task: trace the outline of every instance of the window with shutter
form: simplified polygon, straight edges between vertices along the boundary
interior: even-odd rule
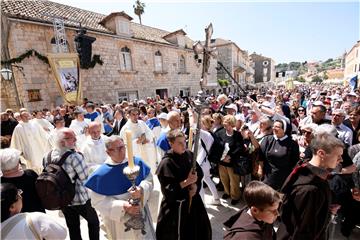
[[[179,72],[181,73],[185,73],[186,71],[185,61],[185,57],[182,55],[181,54],[179,61]]]
[[[162,60],[162,56],[160,51],[156,51],[158,52],[155,52],[155,71],[157,72],[161,72],[163,71]]]
[[[131,71],[132,69],[131,52],[129,48],[125,47],[123,47],[122,49],[121,47],[120,60],[120,66],[121,70],[126,71]]]

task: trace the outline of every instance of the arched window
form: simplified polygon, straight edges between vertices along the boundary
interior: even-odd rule
[[[125,46],[126,47],[121,48],[120,57],[120,64],[121,70],[126,71],[131,71],[132,69],[131,52],[129,48]]]
[[[155,71],[157,72],[161,72],[163,71],[162,56],[160,51],[156,51],[155,54],[154,58],[155,66]]]
[[[185,73],[186,71],[185,58],[182,54],[179,59],[179,72],[181,73]]]

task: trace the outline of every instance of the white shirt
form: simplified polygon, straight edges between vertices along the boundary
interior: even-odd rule
[[[207,155],[207,154],[201,143],[201,139],[203,141],[206,148],[207,152],[209,152],[212,145],[214,141],[214,139],[210,133],[206,131],[202,130],[200,130],[200,135],[199,146],[198,150],[197,159],[196,159],[199,164],[200,165],[201,165]]]
[[[343,124],[341,124],[337,126],[334,125],[338,133],[338,138],[343,141],[343,142],[349,146],[352,146],[353,134],[352,130]]]

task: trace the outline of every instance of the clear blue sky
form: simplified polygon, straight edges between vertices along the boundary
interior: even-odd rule
[[[296,1],[244,1],[238,0],[228,1],[204,0],[191,1],[187,0],[179,1],[173,0],[161,1],[142,0],[146,4],[145,11],[141,21],[146,25],[166,30],[171,32],[182,28],[192,40],[201,40],[205,39],[204,28],[212,21],[214,28],[213,38],[221,38],[232,40],[241,48],[251,53],[255,52],[274,59],[278,63],[294,61],[302,61],[324,60],[342,55],[345,50],[349,51],[354,44],[360,39],[360,6],[359,1],[334,1],[330,0]],[[140,21],[133,11],[134,0],[51,0],[61,3],[104,14],[108,14],[112,12],[124,11],[134,18],[134,22]]]

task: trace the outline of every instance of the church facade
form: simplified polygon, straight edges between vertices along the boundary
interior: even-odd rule
[[[108,103],[116,103],[122,100],[142,99],[158,95],[165,97],[195,95],[200,88],[199,83],[201,75],[202,64],[194,58],[194,53],[192,49],[193,42],[182,29],[171,32],[139,24],[132,22],[132,18],[124,12],[115,12],[108,15],[104,15],[48,1],[1,1],[2,25],[2,60],[17,59],[22,61],[11,65],[1,66],[12,70],[14,76],[9,81],[1,79],[1,105],[2,111],[6,108],[15,108],[25,107],[31,110],[56,107],[64,102],[58,89],[50,66],[40,58],[46,54],[56,52],[53,18],[59,17],[64,19],[66,39],[69,52],[77,52],[74,40],[78,33],[80,23],[87,31],[86,35],[97,38],[92,45],[92,54],[100,55],[103,65],[97,64],[92,68],[79,70],[82,80],[83,96],[95,102]],[[211,59],[208,81],[212,88],[217,88],[216,71],[216,59]],[[21,55],[31,50],[39,54],[34,53],[26,58],[21,59]]]

